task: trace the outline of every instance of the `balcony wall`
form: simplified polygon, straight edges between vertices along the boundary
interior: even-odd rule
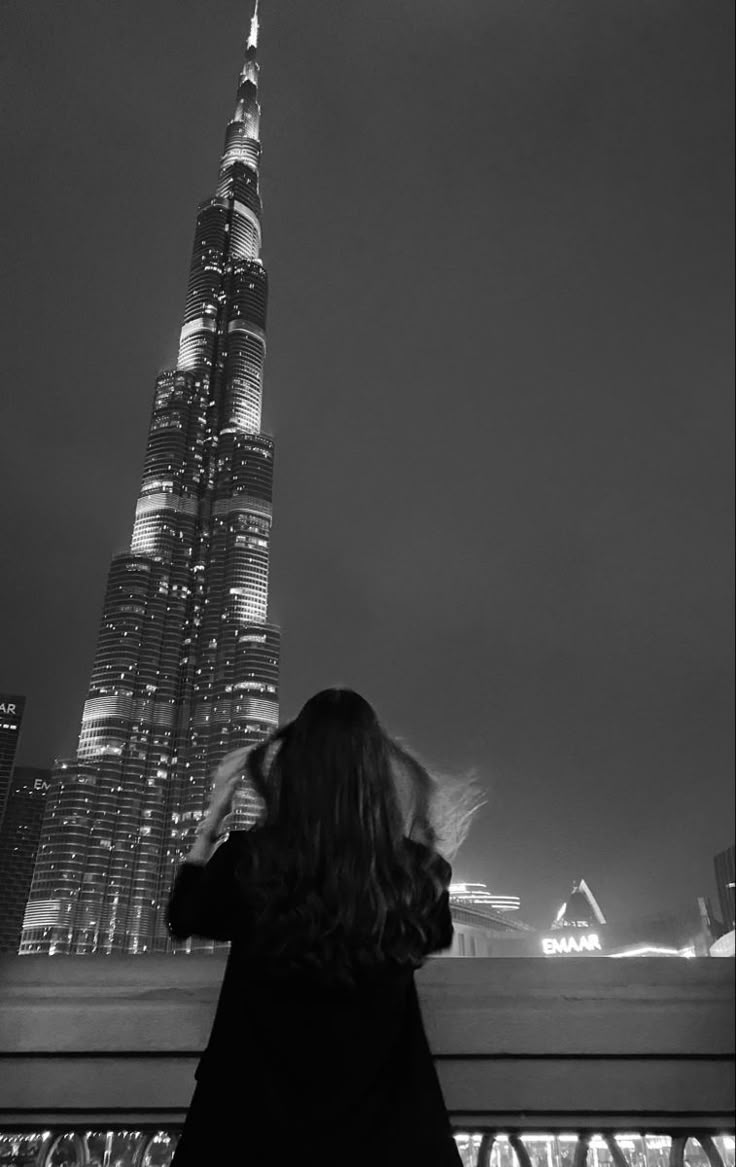
[[[729,960],[477,959],[432,959],[418,976],[422,1008],[448,1106],[456,1127],[466,1130],[654,1131],[708,1134],[733,1129],[734,965]],[[193,1089],[193,1071],[207,1039],[223,970],[222,956],[170,957],[0,957],[0,1130],[108,1124],[113,1126],[174,1127],[182,1121]]]

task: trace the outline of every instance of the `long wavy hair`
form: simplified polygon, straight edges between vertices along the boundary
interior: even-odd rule
[[[482,802],[473,780],[440,784],[408,750],[386,734],[370,704],[349,689],[328,689],[310,698],[295,720],[277,730],[248,755],[246,780],[262,803],[262,812],[237,874],[251,916],[254,950],[277,970],[311,970],[318,978],[352,983],[357,968],[389,963],[417,968],[426,952],[431,917],[447,887],[451,870],[440,850],[450,859],[466,834],[473,814]]]

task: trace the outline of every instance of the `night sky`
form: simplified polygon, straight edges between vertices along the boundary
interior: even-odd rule
[[[454,773],[475,769],[489,800],[455,866],[455,874],[522,897],[522,918],[545,925],[577,876],[586,878],[610,919],[683,905],[713,891],[711,855],[733,841],[732,668],[732,343],[733,5],[720,0],[265,0],[261,26],[264,254],[271,281],[264,423],[277,442],[271,611],[283,627],[282,714],[291,718],[312,691],[335,683],[356,687],[425,760]],[[43,764],[75,747],[110,558],[129,539],[157,370],[174,362],[197,203],[211,194],[251,11],[247,2],[178,0],[13,0],[4,6],[3,242],[3,546],[1,686],[29,698],[20,761]]]

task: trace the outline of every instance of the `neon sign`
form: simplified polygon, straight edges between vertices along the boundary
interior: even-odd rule
[[[545,956],[566,955],[596,952],[602,952],[602,947],[598,933],[587,933],[579,937],[575,936],[547,937],[542,940],[542,947]]]

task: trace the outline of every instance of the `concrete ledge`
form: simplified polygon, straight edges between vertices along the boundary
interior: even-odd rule
[[[423,1011],[448,1106],[457,1123],[481,1128],[523,1122],[527,1129],[624,1129],[721,1131],[733,1127],[734,972],[732,961],[656,959],[614,961],[592,958],[562,959],[432,959],[417,977]],[[0,957],[0,1125],[104,1121],[177,1123],[183,1119],[193,1088],[193,1071],[208,1037],[223,971],[224,956]]]

